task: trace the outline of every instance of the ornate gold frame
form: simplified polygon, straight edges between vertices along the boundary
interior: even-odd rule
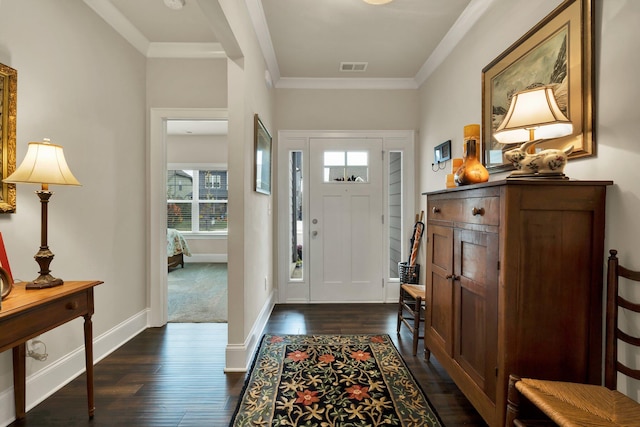
[[[551,76],[556,69],[557,57],[549,55],[566,50],[566,77],[555,91],[559,102],[565,106],[567,115],[574,125],[574,134],[565,137],[554,139],[538,144],[540,148],[562,148],[570,144],[574,146],[570,158],[595,155],[593,99],[594,87],[594,39],[593,0],[566,0],[482,70],[482,137],[484,152],[483,162],[491,173],[513,169],[513,165],[504,158],[504,152],[515,145],[502,145],[493,139],[493,134],[501,121],[501,109],[508,108],[511,94],[537,84],[548,84],[555,83],[538,81],[532,75],[539,71],[537,78],[541,77],[546,71]],[[566,34],[565,45],[559,47],[553,44],[556,37],[562,33]],[[556,46],[554,51],[550,46]]]
[[[0,149],[0,157],[2,164],[0,175],[0,180],[7,177],[16,169],[16,124],[17,102],[17,70],[0,63],[0,134],[1,138]],[[0,194],[0,213],[14,213],[16,210],[16,189],[15,184],[9,184],[2,182]]]

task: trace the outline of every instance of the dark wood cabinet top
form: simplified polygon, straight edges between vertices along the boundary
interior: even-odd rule
[[[474,189],[480,189],[506,185],[509,186],[520,186],[524,185],[529,186],[556,186],[560,185],[565,186],[605,186],[612,185],[614,181],[602,180],[576,180],[570,179],[566,180],[556,179],[503,179],[501,180],[491,181],[483,183],[467,185],[444,189],[427,192],[423,192],[422,195],[429,195],[434,194],[449,193]]]

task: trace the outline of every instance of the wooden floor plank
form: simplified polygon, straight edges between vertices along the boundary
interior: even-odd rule
[[[95,365],[95,418],[91,421],[87,418],[85,377],[82,375],[29,411],[24,422],[14,422],[9,426],[65,426],[126,426],[147,427],[227,426],[237,404],[245,379],[244,373],[223,373],[227,331],[226,324],[206,324],[172,323],[164,327],[147,329],[101,361]],[[425,392],[446,426],[487,426],[435,359],[427,363],[420,353],[415,357],[411,355],[411,336],[407,328],[403,327],[399,338],[396,332],[397,305],[393,304],[298,304],[292,305],[276,305],[264,332],[282,334],[340,334],[385,333],[390,335],[405,361]]]

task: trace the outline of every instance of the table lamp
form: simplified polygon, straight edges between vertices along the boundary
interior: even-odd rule
[[[65,160],[62,146],[50,143],[50,140],[45,138],[42,142],[29,142],[26,156],[20,166],[8,177],[2,181],[9,183],[30,183],[41,184],[41,190],[35,191],[41,201],[41,247],[34,257],[40,267],[39,277],[25,285],[26,289],[42,289],[62,285],[64,280],[50,276],[49,266],[54,256],[47,244],[48,202],[53,193],[48,189],[48,185],[81,185],[71,172]]]
[[[521,91],[514,94],[507,112],[502,122],[494,133],[494,138],[500,143],[506,144],[524,142],[520,147],[505,153],[505,157],[513,163],[517,170],[514,174],[519,175],[562,175],[562,169],[573,146],[567,147],[562,150],[544,150],[539,153],[535,153],[535,145],[545,139],[557,138],[571,134],[573,130],[573,125],[560,109],[554,94],[553,86],[547,85]]]

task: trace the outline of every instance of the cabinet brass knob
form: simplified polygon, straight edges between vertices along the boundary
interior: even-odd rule
[[[66,309],[70,310],[74,310],[78,308],[78,303],[77,301],[73,301],[66,304]]]
[[[432,212],[435,214],[442,212],[441,211],[439,207],[435,207],[435,205],[432,209]]]
[[[472,210],[472,215],[475,216],[479,215],[483,216],[485,211],[484,212],[484,208],[478,208],[474,207]]]

